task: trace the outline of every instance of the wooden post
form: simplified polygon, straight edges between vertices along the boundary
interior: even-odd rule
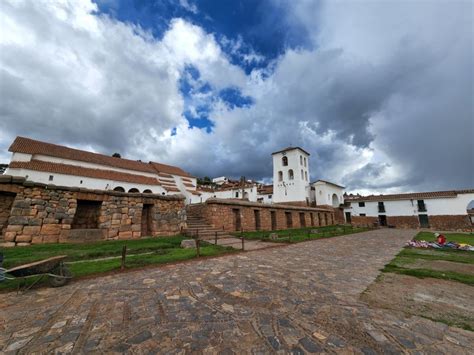
[[[126,257],[127,247],[125,244],[122,249],[121,266],[121,270],[124,270],[125,268],[125,261]]]
[[[291,233],[288,233],[289,243],[291,243]]]
[[[217,245],[217,230],[215,233],[215,245]]]
[[[196,239],[196,245],[197,257],[200,257],[200,240],[198,239]]]
[[[244,238],[245,237],[241,236],[242,247],[242,251],[245,251],[244,242]]]
[[[310,230],[308,228],[307,234],[307,238],[310,239],[311,238],[310,234]]]

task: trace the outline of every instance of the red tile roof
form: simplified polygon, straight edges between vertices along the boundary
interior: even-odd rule
[[[355,196],[351,197],[346,195],[345,201],[351,202],[374,201],[398,200],[417,199],[445,198],[455,197],[459,194],[470,193],[474,193],[474,189],[469,189],[465,190],[459,190],[443,191],[427,192],[409,193],[397,194],[379,195],[359,196]]]
[[[61,158],[109,166],[113,167],[152,173],[157,173],[150,164],[126,159],[113,157],[71,148],[54,144],[39,141],[22,137],[17,137],[8,150],[14,152],[30,154],[38,154]]]
[[[264,195],[269,194],[273,194],[273,185],[262,185],[258,190],[258,194],[262,194]]]
[[[17,137],[10,147],[8,151],[29,154],[38,154],[60,158],[86,162],[91,163],[125,169],[151,173],[160,173],[178,175],[186,177],[193,177],[178,167],[154,162],[147,163],[128,159],[113,157],[101,154],[84,151],[63,146],[39,141],[23,137]]]
[[[28,162],[20,162],[14,161],[10,163],[10,168],[26,169],[31,170],[62,174],[95,178],[100,179],[111,180],[149,185],[160,185],[156,178],[145,176],[119,172],[110,170],[95,169],[63,164],[47,162],[37,160],[33,160]]]
[[[156,171],[160,173],[176,175],[186,177],[192,177],[192,175],[191,175],[180,168],[175,166],[168,165],[155,162],[150,162],[150,164]]]

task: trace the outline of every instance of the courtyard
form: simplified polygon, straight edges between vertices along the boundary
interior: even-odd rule
[[[413,230],[380,229],[340,237],[316,240],[280,247],[226,255],[210,259],[195,259],[185,263],[149,268],[74,282],[62,288],[38,288],[23,294],[7,293],[0,295],[0,348],[7,352],[63,352],[195,353],[318,353],[397,353],[410,352],[472,354],[473,332],[411,314],[402,308],[390,307],[389,303],[368,301],[363,298],[380,277],[380,272],[417,232]],[[415,278],[421,283],[430,280],[418,302],[437,302],[430,292],[436,292],[437,282],[449,283],[443,289],[459,294],[450,306],[470,317],[474,308],[474,294],[472,285],[443,280]],[[411,291],[398,288],[391,291],[402,293]],[[442,303],[449,302],[449,294],[445,293]],[[384,274],[388,278],[406,275]],[[391,298],[391,293],[385,293],[384,298]]]

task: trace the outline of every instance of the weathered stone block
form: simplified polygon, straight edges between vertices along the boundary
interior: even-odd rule
[[[19,243],[20,242],[29,242],[27,243],[31,242],[32,237],[31,235],[27,235],[21,234],[23,235],[17,235],[15,239],[15,242]]]
[[[38,235],[34,235],[31,240],[31,244],[39,244],[43,243],[43,236]]]
[[[8,221],[9,224],[12,225],[27,225],[28,223],[28,218],[24,216],[11,216]]]
[[[39,226],[25,226],[23,229],[23,230],[22,234],[27,235],[36,235],[40,233],[41,227]]]
[[[19,225],[8,225],[6,231],[9,232],[15,232],[22,231],[24,227],[25,226]]]
[[[42,224],[42,219],[36,218],[30,218],[28,222],[28,225],[33,226],[41,226]]]
[[[180,245],[181,247],[182,248],[186,248],[184,249],[191,248],[196,248],[196,241],[193,239],[185,239],[187,240],[183,240]]]
[[[43,243],[58,243],[59,235],[44,235],[43,238]]]
[[[61,225],[57,224],[46,224],[41,227],[41,234],[46,236],[47,235],[59,235],[59,234],[61,230]]]
[[[130,231],[120,231],[118,235],[119,239],[126,239],[131,238],[133,237],[133,233]]]
[[[17,234],[17,232],[5,232],[4,239],[7,242],[14,242],[15,240],[15,238]]]

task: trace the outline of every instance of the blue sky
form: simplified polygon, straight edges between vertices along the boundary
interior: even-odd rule
[[[168,29],[170,21],[174,18],[182,18],[203,28],[206,32],[214,34],[230,62],[240,67],[248,74],[253,70],[265,68],[271,72],[273,62],[289,48],[305,48],[311,45],[304,27],[289,23],[285,16],[286,8],[273,1],[241,0],[237,1],[229,0],[218,1],[212,0],[193,1],[163,0],[103,0],[97,2],[100,12],[124,22],[137,25],[145,30],[150,31],[155,38],[160,39]],[[198,93],[207,93],[212,96],[207,103],[213,103],[216,98],[220,98],[231,108],[248,106],[252,104],[252,98],[241,94],[239,89],[235,87],[217,90],[207,83],[200,83],[199,88],[193,88],[189,83],[188,77],[198,81],[200,74],[196,67],[188,66],[184,75],[180,82],[181,91],[187,104],[192,103],[192,95]],[[206,103],[202,103],[192,112],[185,107],[184,115],[189,123],[189,127],[201,128],[211,133],[214,124],[209,118],[210,108]],[[256,60],[246,60],[244,55],[256,55]],[[234,49],[238,42],[238,52]]]
[[[245,177],[266,181],[272,180],[271,152],[297,144],[311,153],[309,164],[311,180],[324,179],[346,186],[348,192],[377,193],[472,188],[474,183],[473,42],[473,2],[468,0],[450,1],[405,1],[221,0],[62,0],[1,0],[0,5],[0,97],[0,162],[9,162],[8,147],[17,135],[108,154],[118,152],[129,159],[152,160],[179,166],[197,176]]]

